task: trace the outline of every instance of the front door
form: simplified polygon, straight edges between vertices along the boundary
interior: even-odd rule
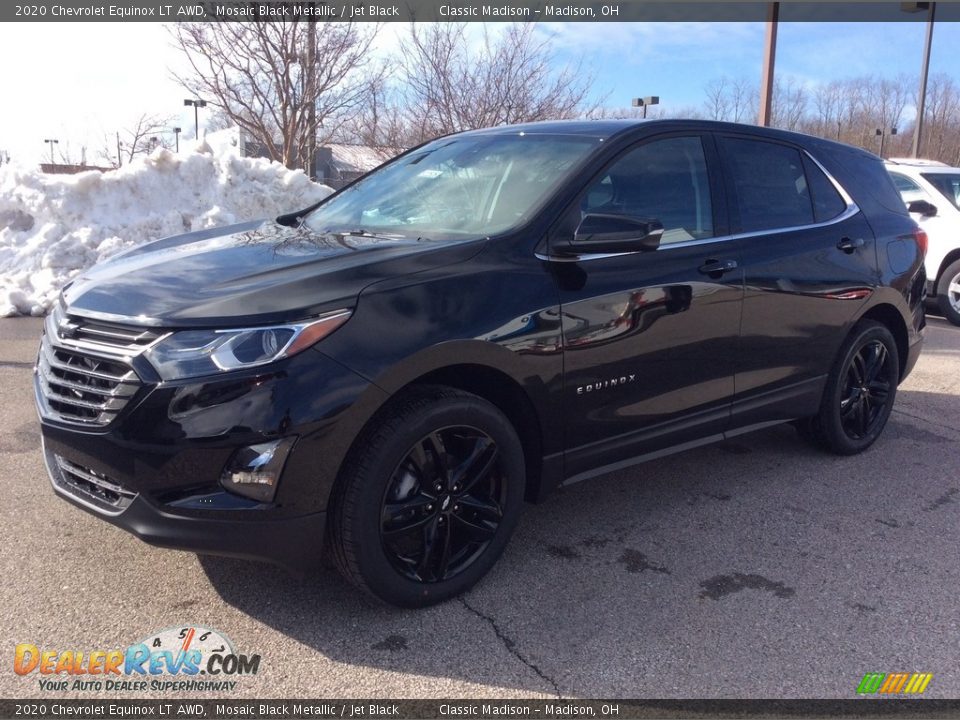
[[[733,392],[743,288],[737,245],[716,238],[724,233],[723,200],[716,177],[714,144],[710,135],[693,134],[649,139],[626,151],[594,180],[551,239],[573,231],[580,217],[588,212],[621,214],[659,220],[665,229],[657,251],[581,256],[572,260],[553,257],[550,266],[559,285],[564,346],[564,391],[566,474],[571,478],[673,445],[721,433],[726,428]]]

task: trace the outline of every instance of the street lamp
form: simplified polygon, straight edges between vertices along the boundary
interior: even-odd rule
[[[176,150],[177,154],[179,151],[179,135],[183,129],[180,127],[174,127],[173,130],[175,134]]]
[[[184,106],[193,106],[195,115],[195,138],[199,141],[198,120],[198,109],[207,105],[206,101],[198,99],[184,99]]]
[[[51,164],[55,164],[54,155],[54,144],[59,144],[59,139],[45,139],[44,142],[50,145]]]
[[[932,40],[935,18],[936,2],[902,2],[901,11],[909,13],[916,13],[928,10],[928,19],[917,106],[917,115],[912,146],[911,157],[918,158],[920,151],[925,111],[925,103],[930,61]]]
[[[632,107],[643,107],[643,118],[647,118],[647,107],[651,105],[658,105],[660,101],[659,96],[649,96],[641,98],[634,98],[632,101]]]
[[[882,158],[884,154],[885,133],[884,129],[877,128],[875,133],[879,138],[879,156]],[[890,128],[890,135],[894,136],[897,135],[897,127]]]

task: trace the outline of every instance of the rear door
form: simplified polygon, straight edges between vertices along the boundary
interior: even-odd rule
[[[660,220],[665,229],[659,250],[551,259],[550,266],[560,291],[564,345],[564,403],[567,476],[575,476],[668,446],[720,433],[726,426],[734,387],[733,380],[743,287],[736,247],[716,238],[726,234],[725,204],[716,166],[716,150],[711,136],[691,133],[654,137],[627,150],[595,178],[561,222],[552,239],[563,239],[587,212],[622,214]]]
[[[878,282],[874,236],[868,222],[847,194],[805,150],[792,145],[751,136],[725,135],[719,138],[730,200],[732,233],[739,235],[745,286],[739,363],[735,373],[736,395],[731,419],[734,427],[816,413],[824,381],[848,328]]]

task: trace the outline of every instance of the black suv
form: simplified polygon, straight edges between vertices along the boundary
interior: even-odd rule
[[[731,124],[679,120],[542,123],[491,129],[445,137],[414,148],[308,210],[277,218],[164,239],[130,250],[82,274],[66,288],[45,326],[34,382],[49,473],[57,494],[155,545],[269,560],[302,570],[316,564],[324,547],[348,579],[385,601],[406,606],[427,605],[463,592],[487,572],[508,542],[524,501],[537,501],[559,485],[774,423],[794,420],[801,434],[828,450],[849,455],[871,446],[886,425],[898,387],[921,351],[924,240],[878,158],[862,150],[799,134]]]

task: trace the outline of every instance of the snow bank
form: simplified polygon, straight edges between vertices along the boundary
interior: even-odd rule
[[[264,159],[246,158],[227,148],[212,149],[203,142],[194,152],[175,154],[163,148],[118,170],[103,173],[92,171],[72,176],[50,175],[14,165],[0,166],[0,317],[21,314],[44,315],[63,285],[87,267],[121,250],[159,238],[193,230],[276,215],[304,207],[330,194],[330,188],[311,182],[305,174]]]

